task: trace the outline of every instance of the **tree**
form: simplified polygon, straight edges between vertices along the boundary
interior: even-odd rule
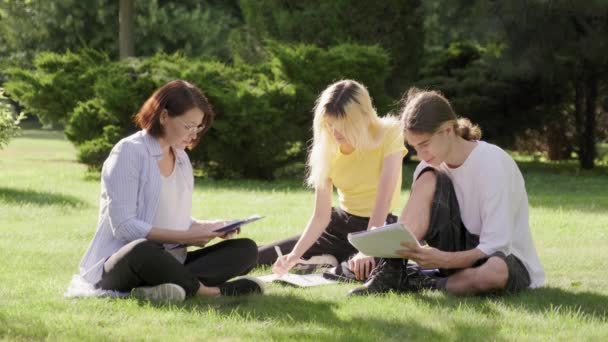
[[[134,4],[133,0],[120,0],[119,15],[119,49],[120,59],[123,59],[135,56],[134,35]]]
[[[519,72],[531,73],[540,77],[547,86],[564,89],[562,98],[558,99],[561,103],[572,104],[569,111],[574,117],[578,156],[581,168],[592,169],[597,154],[596,142],[597,118],[600,98],[599,91],[608,74],[608,2],[598,0],[581,2],[562,0],[552,1],[526,1],[498,2],[494,10],[495,16],[501,20],[508,43],[507,56],[520,65]]]
[[[547,139],[550,144],[550,156],[557,157],[562,153],[568,130],[572,127],[575,137],[575,144],[581,168],[593,168],[596,151],[597,117],[602,99],[600,89],[605,86],[608,73],[608,2],[601,0],[579,2],[566,0],[476,1],[461,0],[450,2],[433,1],[426,5],[441,12],[427,21],[427,26],[432,25],[441,29],[431,37],[435,41],[466,38],[484,44],[492,43],[505,46],[494,65],[496,74],[503,78],[523,80],[536,85],[529,97],[541,101],[530,101],[528,109],[541,116],[544,122]],[[450,32],[452,27],[459,28]]]

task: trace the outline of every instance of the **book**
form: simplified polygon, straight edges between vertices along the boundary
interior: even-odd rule
[[[332,284],[336,283],[337,281],[324,278],[321,273],[311,274],[302,274],[304,275],[288,273],[282,276],[279,276],[275,274],[266,275],[256,277],[260,280],[264,282],[274,282],[286,284],[295,286],[300,287],[310,287],[323,285]]]
[[[225,225],[219,228],[214,230],[214,232],[223,233],[228,233],[236,230],[243,225],[254,222],[258,220],[263,218],[264,216],[257,215],[253,215],[247,218],[230,221]],[[171,250],[184,248],[189,246],[186,244],[176,244],[174,245],[168,245],[167,249]]]
[[[376,257],[389,258],[404,258],[395,252],[398,250],[404,250],[408,249],[400,244],[402,242],[409,242],[420,246],[420,244],[413,234],[401,223],[394,223],[371,230],[354,233],[349,233],[347,237],[350,243],[365,255]]]

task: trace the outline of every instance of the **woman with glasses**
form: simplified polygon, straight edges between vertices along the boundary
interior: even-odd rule
[[[234,277],[248,273],[257,263],[257,245],[250,239],[226,240],[205,248],[212,239],[231,237],[214,231],[225,223],[218,221],[202,221],[191,218],[192,198],[194,182],[192,166],[184,148],[193,149],[213,122],[214,113],[207,99],[199,89],[186,81],[176,80],[163,85],[146,101],[134,118],[141,130],[117,143],[104,163],[102,170],[100,207],[97,231],[80,264],[80,276],[98,289],[128,292],[139,298],[166,301],[182,301],[187,297],[200,296],[239,295],[262,292],[262,286],[251,277],[228,281]],[[187,251],[187,245],[204,247],[194,251]]]

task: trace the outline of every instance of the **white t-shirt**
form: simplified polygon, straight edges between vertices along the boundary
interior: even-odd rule
[[[187,188],[186,178],[180,177],[174,166],[173,172],[167,177],[162,176],[162,185],[160,195],[158,208],[154,217],[153,226],[164,229],[185,231],[189,229],[191,223],[190,216],[192,204],[191,192]],[[177,245],[169,244],[164,244],[167,249],[181,263],[185,262],[187,251],[185,247],[173,248]]]
[[[450,168],[444,162],[439,166],[452,180],[459,206],[462,220],[469,232],[480,236],[480,242],[477,248],[487,255],[500,251],[506,255],[513,254],[522,261],[529,273],[531,280],[530,288],[535,288],[543,285],[545,278],[545,274],[532,240],[529,222],[528,200],[523,177],[515,162],[507,153],[497,146],[479,140],[478,143],[462,165],[456,168]],[[430,165],[423,161],[417,167],[414,173],[414,181],[421,170]]]

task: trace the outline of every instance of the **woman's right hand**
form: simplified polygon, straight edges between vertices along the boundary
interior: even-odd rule
[[[208,243],[215,238],[223,235],[224,234],[212,231],[218,228],[214,225],[195,222],[191,226],[187,232],[188,237],[186,242],[188,245],[192,245],[196,246],[203,247]],[[220,223],[217,225],[221,227]]]
[[[300,259],[299,257],[291,253],[282,256],[277,259],[272,267],[272,272],[280,276],[281,276],[287,273]]]

